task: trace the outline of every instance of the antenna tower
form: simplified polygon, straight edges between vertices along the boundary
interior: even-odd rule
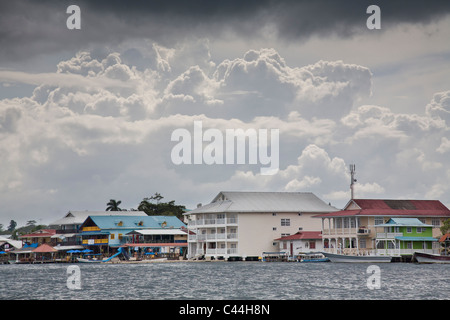
[[[351,184],[350,182],[351,195],[351,199],[354,199],[354,183],[358,181],[354,178],[356,173],[356,169],[355,164],[350,164]]]

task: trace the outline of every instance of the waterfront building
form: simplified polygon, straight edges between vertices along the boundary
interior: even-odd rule
[[[323,251],[322,242],[322,237],[320,231],[300,231],[294,234],[282,237],[274,240],[279,243],[279,252],[285,252],[288,256],[295,257],[302,253],[319,252]]]
[[[438,247],[433,244],[438,244],[438,239],[433,237],[432,236],[432,225],[425,224],[416,218],[390,218],[386,223],[377,225],[374,226],[377,232],[375,237],[376,255],[381,254],[393,256],[407,255],[411,255],[415,252],[432,253],[438,253]]]
[[[52,241],[52,237],[56,234],[56,230],[52,229],[41,229],[34,232],[27,234],[18,236],[19,240],[21,240],[24,248],[29,247],[37,248],[40,245],[46,243],[51,243]]]
[[[385,224],[390,218],[416,218],[423,223],[427,225],[431,225],[431,236],[435,238],[440,235],[440,227],[446,219],[450,218],[450,210],[437,200],[400,200],[378,199],[352,199],[347,204],[343,210],[314,216],[322,220],[322,238],[324,250],[331,253],[336,253],[358,255],[375,254],[377,242],[376,243],[377,234],[375,226]]]
[[[105,253],[110,251],[110,248],[126,247],[136,251],[140,248],[148,248],[152,247],[154,252],[168,253],[173,252],[177,248],[179,253],[181,248],[187,248],[187,233],[181,230],[187,230],[185,224],[175,216],[134,216],[124,215],[108,216],[104,215],[102,216],[89,216],[83,223],[80,228],[82,237],[82,245],[92,250],[96,253]]]
[[[53,222],[48,226],[56,230],[56,234],[52,237],[56,239],[61,248],[66,248],[67,250],[78,249],[82,241],[80,227],[89,216],[117,216],[121,215],[138,216],[147,216],[146,212],[138,211],[70,211],[63,217]]]
[[[279,251],[279,242],[275,240],[302,231],[318,231],[321,227],[320,221],[311,217],[320,213],[327,213],[339,210],[325,203],[312,193],[292,192],[220,192],[208,205],[200,205],[195,209],[184,214],[188,217],[188,227],[191,232],[188,239],[189,249],[189,258],[197,258],[202,257],[220,259],[246,259],[250,260],[257,259],[262,256],[264,252],[272,252]]]

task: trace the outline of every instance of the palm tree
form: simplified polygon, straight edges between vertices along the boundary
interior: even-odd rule
[[[121,204],[121,200],[117,201],[114,199],[110,199],[110,200],[107,204],[106,212],[107,211],[122,211],[122,209],[118,206]]]

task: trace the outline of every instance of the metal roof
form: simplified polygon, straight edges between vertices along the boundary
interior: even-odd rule
[[[135,230],[131,232],[127,233],[128,234],[132,234],[151,235],[186,235],[188,234],[180,229],[144,229],[142,230]]]
[[[91,216],[89,217],[102,231],[106,229],[127,229],[134,230],[150,228],[176,228],[187,227],[184,223],[175,216],[148,216],[146,215],[142,217],[138,216],[133,216],[123,215],[121,216]]]
[[[269,212],[273,213],[282,212],[318,212],[316,213],[339,211],[335,207],[328,205],[312,193],[308,192],[230,192],[222,191],[216,196],[210,204],[199,207],[185,214],[188,215],[201,213],[244,212]]]
[[[117,216],[121,215],[138,216],[147,216],[146,212],[140,211],[69,211],[64,217],[53,222],[49,225],[65,225],[82,224],[86,220],[88,216]]]
[[[345,206],[344,210],[327,214],[323,214],[314,216],[318,218],[356,216],[392,216],[415,217],[421,216],[436,217],[450,217],[450,210],[438,200],[401,200],[379,199],[353,199]]]
[[[375,227],[380,227],[401,226],[405,226],[424,227],[432,227],[432,225],[429,225],[425,224],[418,219],[416,218],[390,218],[386,223],[382,224],[375,225]]]

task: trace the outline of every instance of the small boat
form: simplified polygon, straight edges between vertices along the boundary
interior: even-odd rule
[[[298,257],[298,262],[306,263],[313,262],[329,262],[330,260],[321,253],[308,253],[306,254],[299,254]]]
[[[373,255],[359,256],[351,255],[333,254],[325,252],[321,253],[326,257],[332,262],[358,263],[384,263],[391,262],[392,257],[390,256]]]
[[[446,264],[450,264],[450,256],[447,256],[435,254],[430,254],[419,252],[414,252],[413,258],[419,263],[435,263]]]
[[[81,263],[99,263],[104,262],[104,260],[94,259],[78,258],[77,257],[77,261]]]
[[[121,247],[119,247],[118,252],[113,255],[110,257],[106,259],[101,260],[99,259],[95,259],[77,258],[77,261],[81,263],[95,263],[108,262],[119,255],[124,253],[123,248]]]

